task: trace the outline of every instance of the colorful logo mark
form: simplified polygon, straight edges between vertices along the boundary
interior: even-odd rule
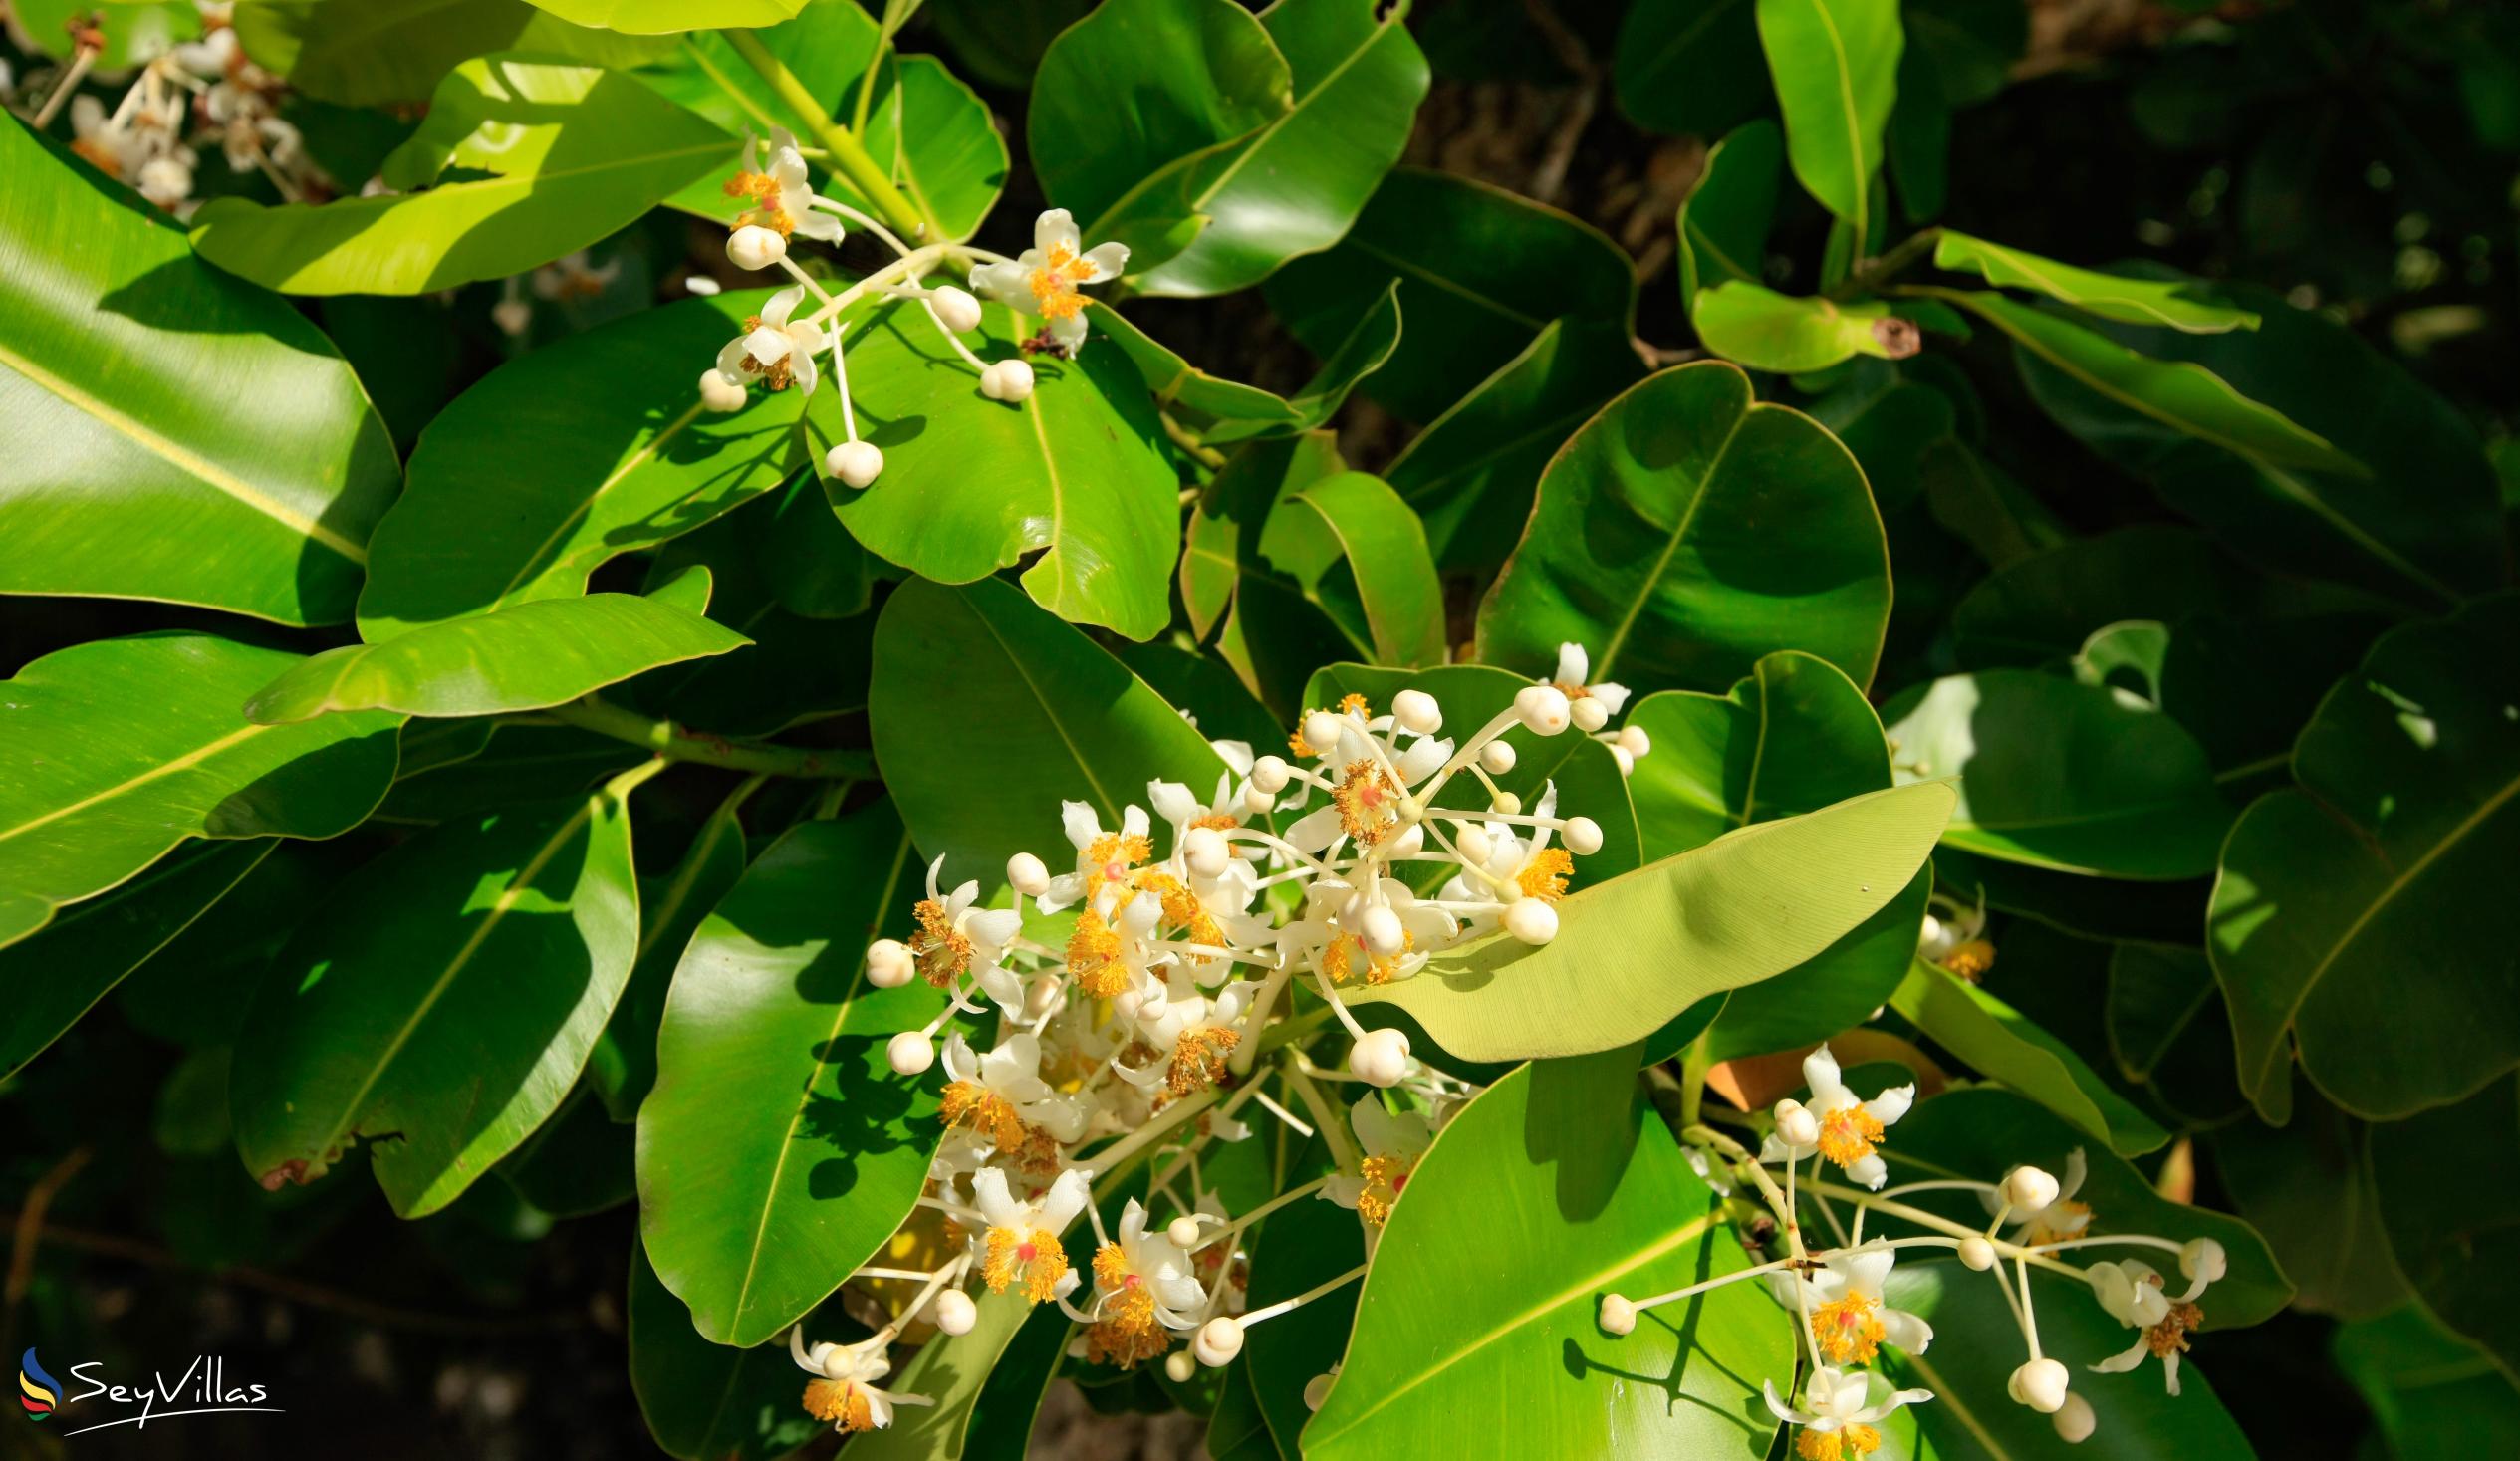
[[[30,1347],[23,1355],[20,1376],[21,1402],[30,1418],[40,1422],[52,1414],[60,1398],[59,1382],[40,1366],[34,1347]]]

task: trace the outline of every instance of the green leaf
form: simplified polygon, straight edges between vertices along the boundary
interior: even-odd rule
[[[2329,1105],[2314,1090],[2285,1127],[2270,1127],[2253,1120],[2231,1121],[2208,1134],[2214,1169],[2230,1195],[2235,1210],[2257,1228],[2300,1289],[2297,1308],[2347,1319],[2375,1316],[2407,1301],[2410,1292],[2394,1259],[2366,1149],[2367,1128]]]
[[[530,0],[537,7],[577,24],[632,34],[651,35],[723,28],[756,28],[774,25],[795,16],[805,0]]]
[[[1218,446],[1315,430],[1336,413],[1358,381],[1381,367],[1395,349],[1401,333],[1395,285],[1359,320],[1304,388],[1290,398],[1202,371],[1143,332],[1116,310],[1099,310],[1092,317],[1106,335],[1135,365],[1160,406],[1193,422],[1212,419],[1216,424],[1196,432],[1206,444]]]
[[[921,1191],[937,1136],[933,1084],[894,1075],[883,1052],[890,1035],[927,1024],[942,997],[922,982],[877,991],[864,980],[864,954],[872,930],[906,932],[921,873],[891,809],[878,804],[838,822],[801,823],[765,852],[694,935],[677,969],[657,1040],[657,1085],[638,1112],[638,1170],[645,1251],[665,1285],[690,1306],[702,1336],[742,1347],[767,1341],[830,1295],[891,1236]]]
[[[495,1166],[502,1180],[537,1211],[556,1218],[577,1218],[606,1212],[630,1202],[634,1198],[633,1134],[626,1125],[615,1121],[592,1090],[583,1082],[564,1098],[559,1108]]]
[[[1118,826],[1124,806],[1141,802],[1149,779],[1178,781],[1205,798],[1226,768],[1197,732],[1129,670],[1078,631],[1028,604],[1008,585],[988,581],[957,589],[911,581],[889,598],[878,625],[870,718],[879,764],[916,844],[929,859],[945,854],[954,881],[976,876],[985,890],[1002,884],[1007,857],[1056,847],[1062,800],[1087,801],[1106,826]],[[952,705],[958,732],[950,740],[934,734],[937,707]],[[975,767],[1025,767],[1020,781],[976,778]]]
[[[885,1381],[886,1387],[931,1398],[933,1405],[898,1407],[892,1427],[868,1433],[849,1443],[861,1453],[854,1461],[960,1461],[975,1440],[985,1445],[994,1438],[972,1434],[975,1411],[986,1393],[1023,1379],[1044,1385],[1073,1327],[1056,1306],[1028,1304],[1018,1292],[974,1295],[978,1318],[972,1330],[948,1342],[925,1344]],[[1031,1349],[1048,1336],[1049,1354],[1036,1356]]]
[[[347,5],[328,0],[241,0],[232,16],[243,49],[256,63],[309,96],[352,107],[425,104],[446,74],[467,59],[502,51],[566,58],[597,66],[626,67],[656,57],[671,43],[585,29],[534,9],[523,0],[363,0]]]
[[[1923,863],[1953,802],[1948,787],[1916,786],[1870,794],[1813,814],[1754,825],[1627,875],[1578,890],[1559,903],[1560,933],[1536,950],[1499,934],[1443,956],[1411,979],[1350,991],[1351,1003],[1389,1002],[1416,1019],[1443,1049],[1463,1060],[1488,1061],[1585,1054],[1642,1038],[1698,999],[1775,976],[1817,955],[1899,894]],[[1566,992],[1581,985],[1583,1000],[1570,1004]]]
[[[1411,439],[1386,471],[1386,478],[1420,516],[1439,568],[1493,568],[1509,554],[1529,511],[1544,469],[1564,441],[1606,402],[1640,378],[1644,370],[1623,328],[1566,318],[1551,321],[1525,349]]]
[[[1362,651],[1351,635],[1264,558],[1260,545],[1278,505],[1304,486],[1345,470],[1333,432],[1319,431],[1244,446],[1209,482],[1190,514],[1178,584],[1188,622],[1195,638],[1214,637],[1216,651],[1281,723],[1298,717],[1306,679],[1325,661],[1352,657]]]
[[[1676,213],[1677,253],[1683,309],[1693,315],[1700,293],[1725,281],[1758,284],[1765,279],[1766,240],[1773,222],[1785,145],[1775,122],[1763,119],[1746,123],[1723,138],[1708,152],[1699,179]]]
[[[539,349],[488,374],[435,418],[409,463],[409,486],[376,530],[370,579],[361,599],[361,632],[373,643],[421,627],[533,601],[583,597],[593,571],[624,553],[647,549],[699,526],[778,484],[786,472],[800,400],[793,392],[756,392],[742,411],[706,413],[687,382],[761,306],[766,295],[749,293],[669,304]]]
[[[2196,876],[2212,868],[2233,813],[2222,800],[2201,747],[2178,724],[2130,695],[2034,671],[2000,669],[1936,679],[1893,697],[1882,710],[1901,781],[1958,779],[1960,802],[1944,841],[1971,852],[2058,871],[2136,879],[2166,880]]]
[[[2509,1183],[2470,1180],[2479,1158],[2520,1149],[2520,1091],[2500,1080],[2457,1104],[2433,1109],[2392,1126],[2368,1141],[2370,1168],[2382,1223],[2396,1265],[2426,1310],[2445,1327],[2485,1350],[2506,1377],[2520,1376],[2520,1228]]]
[[[1729,365],[1707,361],[1662,371],[1613,401],[1566,445],[1547,470],[1523,541],[1479,609],[1479,658],[1536,671],[1553,664],[1561,641],[1586,645],[1596,679],[1638,688],[1726,689],[1766,652],[1798,648],[1833,662],[1860,684],[1870,680],[1880,653],[1890,601],[1886,541],[1861,470],[1845,448],[1807,415],[1754,400],[1747,375]]]
[[[1312,1413],[1303,1400],[1312,1379],[1330,1369],[1345,1354],[1358,1310],[1358,1286],[1351,1284],[1248,1331],[1245,1346],[1249,1384],[1276,1452],[1295,1455]],[[1296,1297],[1363,1265],[1368,1258],[1363,1225],[1357,1213],[1314,1194],[1272,1214],[1255,1233],[1247,1298],[1254,1309]],[[1348,1121],[1348,1106],[1334,1102],[1333,1118]]]
[[[2151,1151],[2167,1142],[2169,1134],[2116,1093],[2069,1048],[1983,989],[1919,959],[1888,1002],[1928,1038],[1985,1076],[2018,1091],[2123,1155]]]
[[[1861,355],[1895,360],[1915,353],[1916,339],[1913,326],[1893,315],[1889,305],[1880,301],[1837,303],[1825,298],[1785,296],[1751,281],[1725,280],[1695,295],[1692,319],[1708,351],[1750,368],[1796,374],[1820,370]]]
[[[728,652],[750,641],[702,617],[654,598],[599,593],[582,598],[538,600],[413,630],[383,642],[335,648],[300,663],[260,688],[246,706],[247,717],[264,726],[301,722],[333,712],[385,708],[419,716],[471,716],[551,707],[659,665]]]
[[[263,205],[232,196],[212,201],[195,216],[192,239],[203,258],[247,279],[294,294],[416,294],[523,272],[622,229],[685,182],[726,168],[738,147],[726,134],[627,76],[596,68],[503,55],[464,62],[440,83],[420,131],[385,160],[384,179],[403,192],[317,204]]]
[[[397,490],[400,475],[387,431],[349,366],[318,331],[284,303],[199,264],[174,227],[67,162],[22,126],[0,127],[0,170],[11,182],[0,202],[0,409],[39,450],[12,451],[0,467],[0,594],[93,594],[202,605],[290,624],[342,622],[357,592],[370,530]]]
[[[1895,101],[1898,64],[1905,40],[1896,0],[1756,0],[1756,23],[1785,122],[1789,162],[1803,186],[1860,239],[1869,240],[1875,222],[1870,199],[1884,157],[1884,135]]]
[[[2335,685],[2294,747],[2293,770],[2298,786],[2252,803],[2230,834],[2209,913],[2207,947],[2233,1016],[2241,1085],[2270,1122],[2287,1118],[2291,1087],[2288,1055],[2339,1106],[2368,1119],[2393,1119],[2461,1099],[2520,1065],[2520,1007],[2509,998],[2515,906],[2502,890],[2520,844],[2520,738],[2511,711],[2520,693],[2520,593],[2483,599],[2450,617],[2408,625],[2379,639],[2356,672]]]
[[[2337,1331],[2331,1345],[2334,1362],[2354,1383],[2389,1443],[2389,1454],[2403,1457],[2490,1454],[2520,1428],[2520,1394],[2511,1375],[2486,1354],[2446,1334],[2419,1306],[2409,1305],[2387,1316],[2348,1325]]]
[[[332,838],[363,822],[383,795],[396,763],[395,716],[357,714],[307,726],[267,727],[247,722],[238,708],[258,687],[302,660],[295,655],[201,634],[165,631],[73,646],[36,659],[8,681],[0,715],[0,762],[13,770],[0,792],[0,945],[44,927],[58,904],[75,902],[123,884],[186,839]]]
[[[1630,328],[1635,291],[1631,262],[1615,243],[1585,222],[1526,199],[1458,176],[1403,167],[1391,170],[1344,238],[1329,251],[1292,261],[1268,281],[1266,297],[1292,334],[1319,356],[1330,352],[1396,278],[1409,331],[1390,361],[1364,385],[1365,393],[1409,420],[1428,422],[1515,358],[1554,319],[1565,317]]]
[[[1209,444],[1220,446],[1288,430],[1308,431],[1320,428],[1335,415],[1361,380],[1381,369],[1394,354],[1402,334],[1397,281],[1373,303],[1342,342],[1325,357],[1311,380],[1284,403],[1291,419],[1283,423],[1264,423],[1255,419],[1229,420],[1201,434]]]
[[[1759,30],[1752,0],[1638,0],[1628,7],[1617,39],[1612,76],[1619,105],[1640,127],[1668,134],[1710,136],[1722,133],[1772,109],[1774,101],[1766,68],[1761,64]]]
[[[709,1341],[694,1329],[690,1311],[663,1286],[642,1250],[634,1245],[630,1266],[628,1313],[630,1376],[649,1431],[662,1451],[683,1461],[774,1461],[807,1445],[828,1428],[805,1411],[800,1399],[807,1376],[799,1370],[783,1342],[740,1349]],[[839,1305],[830,1306],[836,1322]]]
[[[1214,1461],[1279,1461],[1280,1454],[1252,1388],[1247,1362],[1235,1362],[1225,1368],[1218,1401],[1203,1438],[1207,1455]]]
[[[488,747],[476,756],[397,783],[375,815],[379,822],[429,825],[502,810],[516,803],[585,790],[649,757],[648,750],[571,726],[508,723],[499,725]]]
[[[1202,216],[1210,221],[1179,253],[1133,279],[1132,289],[1144,295],[1199,297],[1256,285],[1290,258],[1327,249],[1346,233],[1402,150],[1430,79],[1425,60],[1404,23],[1409,6],[1370,0],[1279,0],[1258,17],[1291,73],[1291,106],[1254,131],[1186,155],[1135,182],[1129,193],[1102,211],[1087,232],[1095,239],[1128,234],[1132,222]]]
[[[1640,1297],[1739,1270],[1749,1261],[1722,1221],[1723,1203],[1693,1176],[1667,1130],[1635,1099],[1635,1049],[1520,1068],[1487,1089],[1442,1129],[1384,1228],[1340,1378],[1303,1435],[1303,1454],[1321,1461],[1400,1455],[1687,1455],[1756,1461],[1776,1430],[1754,1386],[1793,1364],[1774,1303],[1747,1284],[1718,1289],[1619,1339],[1600,1332],[1595,1315],[1606,1291]]]
[[[1334,566],[1343,564],[1361,604],[1377,663],[1401,666],[1440,664],[1447,656],[1442,590],[1418,520],[1398,495],[1380,479],[1365,473],[1345,472],[1315,481],[1292,494],[1273,512],[1263,537],[1262,554],[1309,586]],[[1301,568],[1287,560],[1281,525],[1300,528],[1303,537],[1318,539],[1320,553],[1307,544]]]
[[[626,798],[653,763],[581,800],[452,823],[405,843],[347,877],[296,933],[259,986],[248,1020],[255,1057],[231,1072],[230,1098],[240,1157],[267,1188],[320,1178],[355,1141],[368,1140],[372,1165],[397,1215],[414,1218],[443,1208],[552,1115],[570,1092],[630,973],[639,924]]]
[[[1933,263],[1939,269],[1975,274],[1996,287],[2030,290],[2105,319],[2136,325],[2166,327],[2187,333],[2208,334],[2238,329],[2256,331],[2262,320],[2256,313],[2213,302],[2188,281],[2134,279],[2082,269],[1945,228],[1935,240]]]
[[[63,1034],[130,972],[179,935],[267,857],[278,842],[257,838],[246,842],[204,843],[167,858],[116,889],[64,912],[35,936],[0,952],[0,987],[14,992],[0,1008],[0,1081],[5,1081]]]
[[[242,879],[126,977],[116,992],[118,1008],[134,1030],[190,1050],[236,1042],[256,983],[295,926],[349,867],[342,849],[308,843],[280,843]]]
[[[1021,405],[989,401],[978,390],[977,373],[940,339],[923,311],[884,301],[853,315],[845,342],[855,410],[866,438],[884,451],[883,475],[863,492],[827,477],[824,485],[843,524],[868,550],[925,578],[948,584],[974,582],[1046,548],[1021,578],[1034,600],[1070,621],[1098,624],[1136,639],[1151,638],[1169,619],[1168,590],[1178,539],[1177,476],[1153,445],[1162,431],[1134,370],[1116,347],[1090,339],[1074,361],[1035,360],[1036,389]],[[815,461],[845,438],[837,390],[809,401],[806,436]],[[1031,328],[1009,308],[987,308],[982,358],[1011,358]]]
[[[2105,1018],[2110,1045],[2120,1072],[2130,1081],[2146,1087],[2165,1109],[2195,1125],[2223,1122],[2247,1109],[2238,1086],[2229,1017],[2215,984],[2207,957],[2200,948],[2131,942],[2118,945],[2111,958]]]
[[[585,1078],[615,1122],[631,1122],[656,1081],[657,1035],[674,974],[702,922],[744,875],[747,863],[744,830],[737,816],[743,798],[731,795],[701,826],[677,864],[664,876],[639,879],[641,926],[631,974],[604,1032],[591,1054]]]

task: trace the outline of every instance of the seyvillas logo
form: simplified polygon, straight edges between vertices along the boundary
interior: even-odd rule
[[[171,1380],[163,1370],[153,1372],[147,1385],[115,1384],[102,1377],[103,1361],[86,1361],[70,1365],[67,1371],[76,1388],[68,1393],[38,1362],[34,1348],[29,1348],[21,1359],[21,1401],[30,1418],[41,1422],[63,1407],[101,1398],[108,1407],[138,1407],[132,1414],[84,1409],[71,1419],[83,1421],[100,1412],[112,1416],[63,1431],[64,1438],[125,1424],[144,1428],[148,1423],[180,1417],[252,1412],[282,1413],[261,1383],[232,1383],[224,1359],[217,1356],[197,1356]]]
[[[31,1346],[22,1357],[20,1378],[21,1402],[30,1419],[40,1422],[52,1415],[60,1400],[60,1385],[38,1362],[35,1349]]]

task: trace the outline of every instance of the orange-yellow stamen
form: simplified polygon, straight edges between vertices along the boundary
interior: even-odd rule
[[[1821,1116],[1818,1147],[1821,1155],[1842,1167],[1847,1167],[1876,1152],[1875,1143],[1884,1137],[1884,1125],[1861,1104],[1851,1104]]]
[[[1573,873],[1572,854],[1562,848],[1547,848],[1528,858],[1516,876],[1517,884],[1524,896],[1553,902],[1564,896],[1568,879]]]
[[[1950,950],[1940,961],[1940,967],[1972,983],[1977,983],[1995,962],[1995,949],[1991,942],[1983,939],[1972,939]]]
[[[1222,1081],[1227,1073],[1227,1057],[1240,1041],[1239,1032],[1220,1028],[1202,1028],[1186,1031],[1179,1037],[1167,1073],[1167,1088],[1175,1096],[1185,1096]]]
[[[1056,1235],[1038,1227],[1025,1231],[993,1227],[987,1233],[983,1277],[993,1295],[1020,1281],[1026,1300],[1037,1303],[1054,1298],[1057,1286],[1070,1267]]]
[[[1333,791],[1333,800],[1340,810],[1342,829],[1360,845],[1371,846],[1399,830],[1399,790],[1377,762],[1362,759],[1349,765],[1339,786]]]
[[[1015,1153],[1027,1144],[1032,1129],[1023,1121],[1011,1101],[976,1082],[955,1081],[947,1084],[940,1096],[939,1114],[949,1127],[967,1125],[994,1143],[1002,1152]]]
[[[912,910],[921,930],[908,941],[920,973],[932,985],[943,988],[969,969],[973,948],[971,940],[948,921],[943,903],[933,898],[920,900]]]
[[[1870,1363],[1886,1334],[1878,1300],[1865,1295],[1852,1293],[1812,1311],[1811,1320],[1818,1346],[1833,1364]]]
[[[1358,1199],[1358,1213],[1369,1225],[1380,1227],[1386,1222],[1409,1179],[1415,1163],[1408,1159],[1396,1156],[1378,1156],[1364,1158],[1360,1169],[1367,1183]]]
[[[1111,999],[1127,988],[1128,970],[1121,956],[1121,943],[1117,931],[1090,906],[1081,912],[1067,948],[1067,962],[1081,990],[1094,999]]]
[[[864,1432],[874,1428],[870,1401],[863,1386],[851,1381],[837,1381],[826,1378],[809,1381],[802,1401],[808,1413],[844,1432]]]
[[[1097,272],[1095,266],[1083,259],[1068,245],[1060,244],[1049,249],[1043,265],[1031,272],[1029,283],[1040,314],[1050,320],[1070,318],[1080,313],[1090,301],[1078,291],[1077,286],[1092,280]]]

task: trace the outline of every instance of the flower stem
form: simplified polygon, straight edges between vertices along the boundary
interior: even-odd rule
[[[591,697],[549,708],[548,715],[569,724],[654,751],[666,759],[696,762],[734,770],[803,779],[864,779],[875,774],[870,753],[840,749],[805,749],[749,743],[683,729],[668,721],[654,720]]]
[[[832,119],[811,91],[750,30],[728,29],[720,32],[737,54],[752,67],[829,152],[836,169],[904,236],[923,237],[938,231],[913,203],[892,183],[886,172],[865,148],[855,134]]]

